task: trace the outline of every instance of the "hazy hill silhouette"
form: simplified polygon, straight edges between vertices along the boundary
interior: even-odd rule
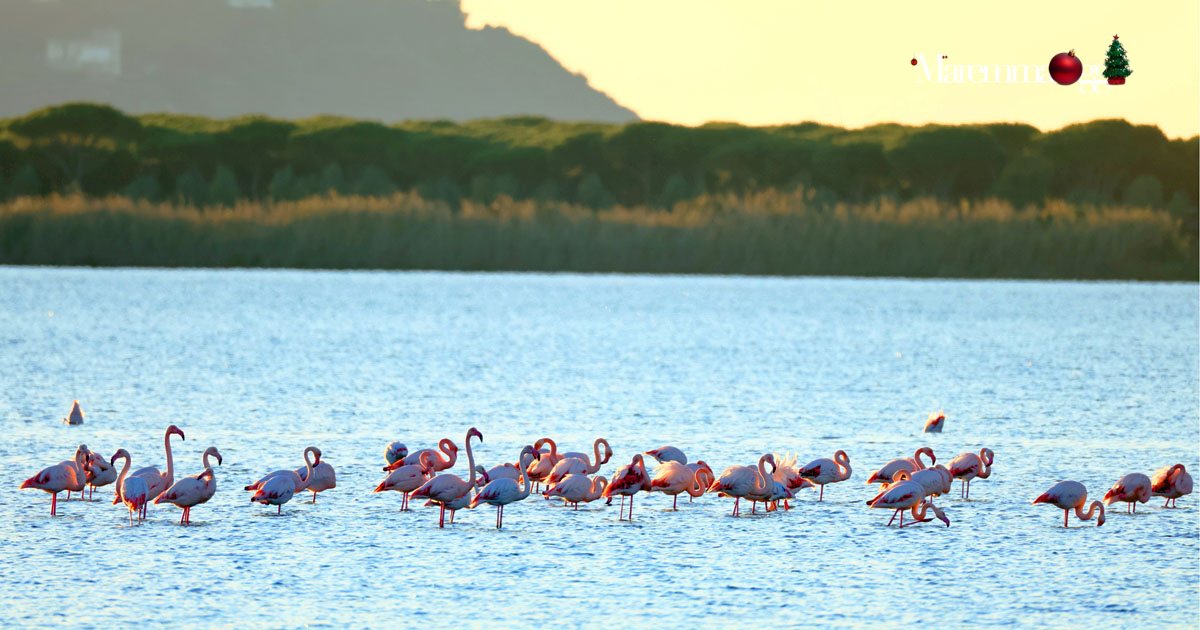
[[[254,112],[290,118],[329,114],[390,120],[413,118],[466,119],[526,114],[569,120],[630,121],[637,115],[588,85],[584,77],[567,72],[539,46],[504,29],[468,30],[457,2],[341,0],[8,0],[0,27],[0,116],[18,115],[49,104],[75,100],[107,102],[131,112],[183,112],[223,117]]]

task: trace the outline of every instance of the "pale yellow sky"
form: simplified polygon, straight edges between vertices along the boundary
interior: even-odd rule
[[[646,119],[693,125],[716,120],[758,125],[812,120],[857,128],[882,121],[915,124],[1020,121],[1051,130],[1074,122],[1113,117],[1160,125],[1171,138],[1200,134],[1200,3],[1195,0],[1066,2],[1021,0],[997,3],[938,0],[905,2],[746,0],[461,0],[469,27],[502,26],[539,44],[568,69],[585,75],[591,84]],[[1113,34],[1120,34],[1133,72],[1125,86],[1041,83],[939,82],[935,65],[945,53],[951,78],[954,66],[1002,64],[1044,70],[1053,55],[1073,48],[1086,66],[1101,66]],[[910,66],[910,59],[923,54],[927,65]]]

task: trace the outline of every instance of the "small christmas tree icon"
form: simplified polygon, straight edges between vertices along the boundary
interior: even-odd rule
[[[1124,47],[1120,42],[1117,35],[1113,35],[1113,40],[1106,54],[1104,76],[1108,79],[1108,83],[1114,85],[1125,84],[1125,78],[1133,73],[1129,68],[1128,61]]]

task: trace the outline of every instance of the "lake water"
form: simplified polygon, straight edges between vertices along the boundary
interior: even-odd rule
[[[92,270],[0,268],[0,589],[4,624],[400,625],[423,624],[637,626],[878,623],[1196,626],[1200,575],[1200,496],[1185,497],[1173,511],[1154,499],[1131,518],[1115,505],[1104,528],[1075,521],[1063,531],[1059,509],[1029,502],[1058,479],[1079,479],[1097,499],[1121,475],[1179,462],[1200,473],[1197,285],[1039,282],[257,271]],[[401,513],[399,494],[375,495],[385,443],[399,438],[415,450],[448,436],[459,443],[472,424],[485,434],[476,456],[486,466],[515,459],[521,445],[548,434],[566,450],[582,450],[604,435],[617,452],[605,475],[636,453],[669,442],[721,469],[770,451],[798,453],[802,462],[848,450],[854,478],[828,487],[822,504],[807,490],[788,512],[731,518],[729,500],[706,496],[672,514],[669,497],[639,495],[632,525],[597,503],[576,513],[533,498],[505,510],[505,529],[496,532],[492,508],[460,512],[455,525],[439,531],[436,508]],[[16,487],[40,468],[70,457],[79,442],[107,455],[124,446],[136,465],[164,464],[161,432],[172,422],[186,430],[187,440],[175,441],[177,476],[199,472],[202,449],[216,444],[224,455],[214,500],[193,510],[193,527],[180,528],[176,507],[151,505],[148,523],[130,528],[109,487],[93,502],[59,502],[60,517],[48,517],[49,495]],[[866,477],[876,466],[929,444],[942,460],[986,445],[997,452],[993,478],[973,484],[971,500],[942,499],[953,527],[886,528],[889,512],[866,509]],[[337,470],[339,485],[312,505],[295,499],[282,512],[249,503],[241,486],[270,470],[298,466],[305,445],[317,445]],[[924,415],[942,408],[949,418],[942,435],[922,435]],[[83,403],[88,423],[75,428],[59,424],[75,397]]]

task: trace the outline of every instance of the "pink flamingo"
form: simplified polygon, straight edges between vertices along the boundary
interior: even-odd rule
[[[890,461],[878,470],[871,474],[866,483],[870,484],[875,483],[889,484],[896,472],[902,471],[910,473],[926,468],[921,458],[922,454],[928,456],[930,461],[929,465],[936,464],[936,457],[930,447],[921,447],[915,451],[911,458],[899,458]]]
[[[756,493],[763,493],[769,490],[773,479],[765,470],[765,466],[769,461],[774,467],[774,457],[770,454],[766,454],[760,457],[757,467],[749,466],[731,466],[725,469],[720,476],[712,482],[708,488],[708,492],[717,492],[721,495],[735,497],[735,503],[730,516],[740,516],[740,498],[747,498]]]
[[[483,435],[477,428],[471,427],[467,432],[465,442],[468,459],[469,479],[464,480],[455,475],[446,473],[438,475],[423,484],[411,494],[411,498],[424,498],[440,506],[439,528],[443,528],[445,524],[445,513],[447,509],[452,510],[452,514],[460,508],[448,505],[458,499],[466,498],[467,502],[461,505],[468,505],[470,499],[468,495],[471,489],[475,487],[477,473],[470,440],[473,436],[483,442]]]
[[[457,461],[458,446],[451,440],[444,438],[439,441],[439,450],[429,449],[423,449],[410,453],[402,459],[389,465],[384,471],[390,471],[405,465],[420,465],[424,454],[429,456],[433,472],[438,472],[452,468]]]
[[[655,470],[651,479],[651,491],[657,491],[673,497],[672,511],[677,511],[677,501],[680,494],[686,493],[693,497],[701,496],[715,479],[711,469],[706,466],[694,470],[685,465],[673,460],[667,460],[660,464]]]
[[[833,459],[825,458],[820,458],[810,462],[799,470],[800,476],[819,486],[820,490],[819,501],[823,501],[823,490],[825,485],[845,481],[849,479],[852,473],[849,457],[844,450],[837,450]]]
[[[681,449],[668,445],[644,452],[655,459],[660,464],[671,461],[686,465],[688,462],[688,458]]]
[[[401,511],[410,511],[408,506],[410,493],[423,485],[432,475],[432,456],[428,451],[420,455],[420,464],[404,465],[392,470],[386,479],[377,486],[374,492],[397,491],[403,493]],[[388,467],[383,468],[387,471]]]
[[[534,443],[534,449],[539,452],[539,456],[525,471],[540,488],[541,483],[545,481],[554,467],[563,457],[557,450],[557,445],[555,441],[548,437],[542,437]],[[550,450],[546,451],[543,447],[549,445]]]
[[[1152,478],[1152,495],[1165,498],[1164,508],[1173,508],[1180,497],[1189,494],[1193,491],[1193,479],[1182,464],[1176,464],[1157,471]]]
[[[1136,502],[1146,503],[1150,500],[1152,493],[1152,481],[1147,475],[1140,473],[1130,473],[1121,478],[1106,493],[1103,498],[1104,505],[1110,505],[1115,502],[1120,501],[1127,503],[1127,513],[1136,514]]]
[[[118,477],[113,504],[123,503],[128,508],[130,525],[133,525],[133,514],[138,513],[138,523],[145,519],[146,506],[149,489],[145,478],[129,475],[131,460],[129,453],[121,447],[112,457],[109,463],[114,464],[117,459],[124,458],[125,462]]]
[[[269,479],[279,476],[291,480],[294,486],[294,492],[302,492],[309,466],[315,467],[320,464],[322,454],[320,448],[309,446],[303,450],[303,457],[307,465],[304,469],[290,470],[278,470],[268,473],[258,480],[244,487],[245,491],[257,492]],[[310,454],[314,457],[310,464]],[[300,470],[306,471],[301,474]]]
[[[289,502],[295,493],[301,492],[307,488],[307,479],[312,479],[313,467],[320,464],[321,452],[318,448],[309,446],[304,451],[306,466],[305,475],[302,476],[291,470],[276,471],[269,474],[245,489],[254,491],[249,502],[257,502],[264,505],[277,505],[277,515],[281,515],[282,504]],[[308,459],[311,452],[314,456],[314,460]]]
[[[57,494],[77,485],[79,476],[78,469],[82,468],[84,453],[83,449],[77,449],[75,461],[65,461],[43,469],[38,473],[22,482],[20,489],[34,488],[42,490],[52,495],[52,501],[50,511],[51,516],[57,516]]]
[[[783,455],[775,455],[777,466],[773,474],[774,480],[782,485],[791,493],[816,486],[813,482],[802,477],[796,465],[797,461],[796,455],[781,456]],[[785,510],[790,510],[790,499],[784,499]]]
[[[170,503],[183,509],[179,525],[190,525],[190,511],[192,507],[205,503],[214,496],[216,488],[215,475],[209,457],[215,457],[219,466],[224,461],[216,447],[208,447],[202,456],[203,471],[195,475],[182,478],[161,494],[154,500],[154,504]]]
[[[319,464],[315,465],[312,469],[312,474],[311,478],[303,477],[306,484],[306,490],[312,492],[312,503],[315,504],[318,493],[335,488],[336,486],[336,477],[334,469],[327,461],[321,460]],[[304,475],[306,468],[301,467],[295,470],[296,475]]]
[[[554,464],[546,478],[546,483],[552,485],[560,481],[568,474],[594,474],[599,471],[600,467],[611,459],[613,452],[607,440],[603,438],[597,438],[594,443],[594,458],[590,458],[587,454],[575,452],[565,453],[559,461]],[[599,450],[601,445],[605,446],[603,453]]]
[[[944,465],[938,464],[931,467],[923,469],[911,474],[910,479],[915,482],[921,484],[924,489],[924,496],[928,498],[929,503],[933,505],[933,498],[947,493],[951,490],[953,478],[950,471]]]
[[[635,494],[640,491],[650,492],[651,486],[651,481],[644,464],[644,460],[642,454],[636,454],[632,459],[630,464],[618,469],[612,480],[605,488],[601,496],[611,499],[612,495],[629,496],[628,520],[632,521],[633,502]],[[624,520],[624,499],[622,499],[622,506],[619,512],[619,520]]]
[[[166,472],[161,474],[156,466],[143,467],[133,472],[131,476],[143,478],[146,482],[148,490],[147,502],[151,501],[174,483],[174,472],[172,452],[170,441],[171,435],[178,435],[182,440],[186,440],[184,432],[173,424],[166,429],[163,440],[166,457]]]
[[[969,499],[969,490],[971,481],[976,478],[983,479],[989,478],[991,473],[991,467],[994,462],[994,454],[992,450],[987,448],[982,448],[978,455],[969,452],[961,454],[952,459],[949,466],[949,472],[953,477],[961,480],[960,489],[960,498]]]
[[[91,456],[91,452],[86,445],[82,444],[77,447],[75,455],[72,460],[65,460],[60,463],[69,465],[72,469],[71,483],[67,488],[67,495],[66,500],[69,500],[72,492],[79,492],[79,500],[83,500],[83,491],[86,487],[88,477],[87,464]]]
[[[1084,485],[1075,481],[1068,480],[1059,482],[1037,498],[1033,500],[1032,504],[1050,503],[1064,511],[1063,528],[1068,527],[1068,518],[1070,510],[1074,510],[1078,518],[1083,521],[1090,520],[1098,508],[1097,527],[1102,526],[1105,521],[1105,507],[1100,501],[1093,501],[1086,513],[1082,510],[1087,501],[1087,491]]]
[[[95,488],[105,486],[114,483],[117,477],[117,472],[107,459],[98,453],[92,452],[89,457],[87,463],[85,464],[87,481],[89,488],[89,499],[93,498]]]
[[[940,412],[930,413],[924,426],[924,433],[941,433],[944,427],[946,417],[943,412],[939,411]]]
[[[900,518],[899,528],[931,520],[925,516],[928,509],[932,509],[936,517],[941,520],[949,527],[951,523],[942,510],[931,503],[924,501],[925,489],[921,483],[912,480],[909,473],[905,471],[896,471],[891,484],[884,488],[874,498],[867,502],[870,508],[887,509],[894,509],[892,517],[887,524],[890,526],[898,514]],[[905,525],[904,519],[904,510],[910,510],[915,521]]]
[[[487,483],[469,502],[468,508],[473,509],[483,502],[496,507],[496,529],[502,529],[504,506],[526,499],[529,495],[531,490],[531,481],[527,475],[522,488],[514,479],[503,477],[495,479]],[[527,468],[537,456],[532,446],[525,446],[518,459],[521,469]]]
[[[571,503],[577,512],[579,503],[587,503],[600,499],[607,486],[607,479],[603,476],[591,478],[583,474],[572,474],[566,476],[563,480],[548,489],[544,495],[546,499],[555,498],[560,498],[566,503]]]

